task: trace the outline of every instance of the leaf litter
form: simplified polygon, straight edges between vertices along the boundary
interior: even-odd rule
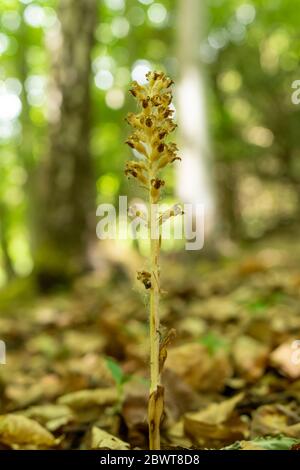
[[[300,336],[300,254],[296,245],[287,249],[275,241],[273,247],[258,246],[234,259],[213,262],[199,260],[190,265],[167,257],[164,284],[166,291],[162,308],[162,357],[165,362],[163,380],[165,391],[165,413],[161,424],[162,446],[168,449],[285,450],[298,448],[300,441],[300,362],[298,347]],[[132,268],[123,261],[121,270],[112,263],[105,276],[95,272],[77,280],[71,293],[60,293],[45,297],[37,297],[32,301],[15,303],[12,310],[1,307],[1,337],[7,344],[7,365],[0,365],[0,449],[147,449],[148,338],[142,290],[131,288]]]

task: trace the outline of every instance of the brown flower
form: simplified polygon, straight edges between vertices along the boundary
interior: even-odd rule
[[[128,162],[125,171],[126,175],[130,175],[142,182],[149,190],[154,202],[159,201],[161,188],[165,183],[157,177],[157,173],[167,165],[180,158],[177,155],[178,149],[174,143],[166,143],[166,139],[169,134],[175,130],[176,126],[173,120],[173,111],[170,106],[172,98],[171,86],[174,82],[162,72],[150,72],[146,75],[147,79],[147,84],[143,85],[133,82],[131,92],[136,99],[139,105],[139,112],[135,114],[130,112],[127,117],[127,122],[133,127],[134,132],[128,139],[126,143],[133,149],[140,153],[145,160],[142,165],[134,162]]]

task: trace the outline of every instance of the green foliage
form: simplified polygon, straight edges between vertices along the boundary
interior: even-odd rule
[[[115,406],[112,411],[114,412],[112,413],[119,413],[121,410],[123,400],[124,396],[124,385],[133,378],[131,375],[124,374],[123,370],[122,369],[116,360],[110,357],[106,357],[105,359],[107,367],[111,373],[114,380],[116,384],[118,395],[118,400]]]
[[[254,301],[249,303],[247,306],[249,310],[252,314],[260,314],[265,312],[269,305],[268,302],[264,301],[265,300],[257,299],[259,300],[254,300]]]
[[[297,439],[285,436],[277,436],[275,437],[272,436],[268,437],[259,437],[254,439],[250,441],[246,441],[236,442],[233,444],[224,448],[223,450],[243,450],[243,442],[249,446],[253,446],[253,450],[255,448],[263,450],[289,450],[295,445],[299,445],[300,443],[299,439]]]
[[[300,41],[298,31],[300,12],[297,1],[253,0],[249,3],[238,0],[221,1],[207,0],[208,14],[203,43],[199,45],[200,56],[206,68],[208,112],[216,164],[215,168],[221,199],[225,200],[224,193],[229,186],[232,195],[223,215],[229,225],[234,222],[243,226],[249,235],[256,238],[263,234],[266,227],[273,227],[274,219],[266,211],[259,217],[251,212],[252,196],[263,197],[255,191],[246,194],[240,208],[240,195],[235,191],[249,174],[262,181],[263,190],[266,181],[274,186],[273,192],[278,193],[277,182],[282,182],[287,191],[288,207],[284,206],[276,217],[294,216],[300,180],[298,137],[300,106],[291,105],[291,83],[299,78],[298,61]],[[38,163],[45,155],[47,136],[46,87],[49,74],[49,54],[44,44],[57,18],[57,0],[34,0],[30,1],[0,0],[1,21],[0,44],[0,100],[3,92],[11,94],[7,105],[0,105],[3,115],[0,119],[1,221],[13,267],[17,274],[26,275],[33,269],[30,253],[30,219],[27,210],[35,196],[32,181]],[[122,119],[129,109],[128,86],[139,67],[151,67],[165,71],[176,79],[178,65],[176,60],[177,2],[165,0],[155,2],[102,0],[99,4],[99,19],[92,58],[92,89],[93,127],[91,135],[91,146],[97,182],[97,202],[115,202],[119,193],[132,195],[132,190],[123,177],[124,148],[123,144],[127,131]],[[0,246],[0,285],[5,282],[5,263]],[[168,177],[170,195],[173,190],[173,172]],[[235,221],[229,220],[239,211],[241,216]],[[251,7],[245,10],[245,2]]]
[[[120,366],[117,361],[110,357],[107,357],[105,360],[108,368],[111,373],[114,380],[116,384],[120,397],[120,399],[122,399],[123,393],[123,388],[125,384],[133,378],[130,374],[125,374]]]
[[[210,332],[200,338],[199,342],[207,348],[208,352],[212,355],[216,354],[219,350],[228,348],[228,344],[227,340],[212,332]]]
[[[283,302],[286,300],[287,296],[282,292],[273,292],[268,295],[255,299],[250,302],[246,304],[246,306],[250,313],[254,315],[262,315],[267,312],[268,308]]]
[[[124,374],[122,369],[117,362],[113,359],[107,356],[106,360],[106,364],[112,375],[118,387],[122,386],[128,379],[128,377]]]

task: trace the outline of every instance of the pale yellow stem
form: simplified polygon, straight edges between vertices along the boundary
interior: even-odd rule
[[[158,385],[160,385],[159,362],[159,345],[160,341],[159,330],[160,325],[159,314],[159,271],[158,267],[159,249],[159,240],[152,239],[151,242],[151,262],[152,284],[150,295],[150,374],[151,378],[150,393],[156,390]]]
[[[149,319],[150,325],[150,392],[148,418],[149,424],[149,436],[150,450],[160,450],[160,423],[162,411],[162,403],[163,397],[161,397],[159,361],[160,337],[159,301],[160,293],[160,283],[159,260],[160,249],[159,230],[158,216],[155,204],[151,195],[151,182],[150,184],[149,196],[150,206],[149,228],[150,238],[150,258],[151,280],[150,303],[150,315]]]

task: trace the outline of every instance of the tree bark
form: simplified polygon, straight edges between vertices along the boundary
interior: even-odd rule
[[[1,256],[3,265],[7,280],[11,280],[16,275],[11,257],[10,257],[8,245],[7,228],[8,223],[7,218],[7,210],[5,206],[0,202],[0,244]]]
[[[88,246],[94,227],[93,221],[94,207],[94,184],[89,145],[90,119],[90,84],[91,52],[97,15],[97,0],[60,0],[58,12],[59,23],[48,35],[47,42],[51,54],[52,66],[49,93],[48,119],[49,123],[49,148],[39,176],[39,201],[37,213],[37,226],[34,243],[35,249],[34,257],[36,274],[45,287],[53,282],[67,280],[81,272],[88,266]]]
[[[202,1],[196,0],[178,0],[177,56],[179,67],[179,81],[177,87],[177,103],[179,127],[180,151],[182,162],[178,165],[177,180],[177,192],[183,202],[193,204],[196,210],[198,204],[203,204],[205,213],[205,232],[209,235],[215,224],[216,213],[215,197],[211,173],[211,153],[207,123],[204,73],[200,61],[200,47],[205,21],[205,9]]]

